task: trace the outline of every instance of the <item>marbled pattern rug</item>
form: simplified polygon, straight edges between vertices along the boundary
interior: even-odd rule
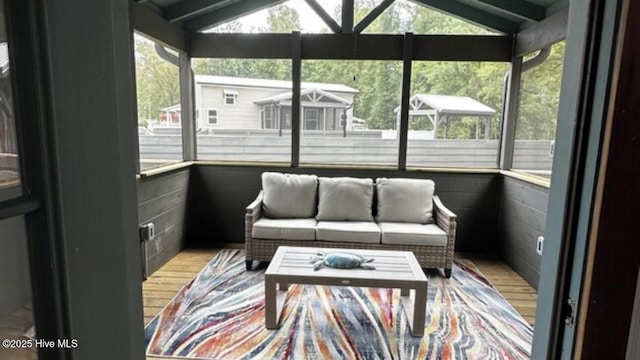
[[[436,274],[429,274],[428,296],[425,335],[421,338],[411,336],[407,319],[399,301],[399,290],[392,289],[291,285],[280,319],[280,329],[266,330],[264,323],[264,270],[247,272],[245,268],[244,252],[240,250],[223,250],[189,283],[176,296],[146,327],[147,354],[183,357],[193,359],[256,360],[287,359],[526,359],[530,357],[533,329],[482,275],[473,268],[460,263],[454,265],[452,278],[445,279]]]

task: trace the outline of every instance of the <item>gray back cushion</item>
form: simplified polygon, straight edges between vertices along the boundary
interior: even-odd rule
[[[328,178],[319,177],[319,198],[317,220],[326,221],[373,221],[372,211],[373,191],[373,180],[345,177]]]
[[[432,222],[432,217],[433,205],[432,200],[435,187],[435,183],[431,180],[408,179],[398,178],[393,179],[383,178],[378,178],[376,181],[377,203],[377,210],[376,221],[381,222],[406,222],[426,224]]]
[[[316,213],[317,179],[317,175],[308,175],[286,174],[275,172],[266,172],[262,174],[263,202],[263,210],[266,217],[275,218],[312,218]]]

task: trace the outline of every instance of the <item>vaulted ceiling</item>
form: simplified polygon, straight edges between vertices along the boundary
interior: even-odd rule
[[[491,30],[507,34],[514,34],[549,17],[559,11],[567,7],[569,0],[411,0],[412,2],[470,22]],[[287,0],[134,0],[138,3],[150,9],[171,23],[177,24],[188,31],[200,31],[285,2]],[[329,26],[333,32],[346,33],[360,32],[366,25],[365,23],[353,24],[353,12],[354,0],[343,0],[342,23],[338,24],[329,17],[320,4],[321,0],[305,0]],[[382,0],[372,12],[362,20],[370,23],[378,15],[394,2],[394,0]]]

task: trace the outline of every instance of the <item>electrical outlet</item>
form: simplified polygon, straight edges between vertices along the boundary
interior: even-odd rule
[[[539,236],[537,240],[536,251],[538,254],[538,255],[542,256],[543,246],[544,241],[544,237],[543,236]]]
[[[153,223],[148,223],[139,227],[140,239],[143,242],[149,241],[153,239],[155,236],[155,228]]]

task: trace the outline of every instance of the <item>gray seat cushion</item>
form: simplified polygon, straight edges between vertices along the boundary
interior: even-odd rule
[[[433,200],[435,185],[432,180],[428,180],[397,178],[392,179],[382,178],[376,179],[377,205],[377,211],[376,222],[401,222],[426,224],[432,222]]]
[[[319,199],[318,206],[318,212],[316,219],[320,221],[373,221],[372,211],[373,193],[373,179],[361,178],[340,177],[334,178],[319,177],[318,195]]]
[[[253,238],[273,239],[298,240],[315,240],[316,228],[316,220],[312,218],[310,219],[276,219],[262,218],[253,224],[252,235]]]
[[[373,222],[347,221],[319,221],[317,225],[316,236],[317,240],[344,242],[371,243],[380,243],[380,237],[381,231],[377,224]]]
[[[434,224],[403,223],[397,222],[384,222],[378,224],[382,232],[381,241],[384,244],[409,245],[446,246],[447,240],[447,233]]]
[[[275,172],[266,172],[262,174],[263,202],[264,216],[272,218],[310,218],[316,215],[317,176],[313,175],[308,175],[286,174]]]

